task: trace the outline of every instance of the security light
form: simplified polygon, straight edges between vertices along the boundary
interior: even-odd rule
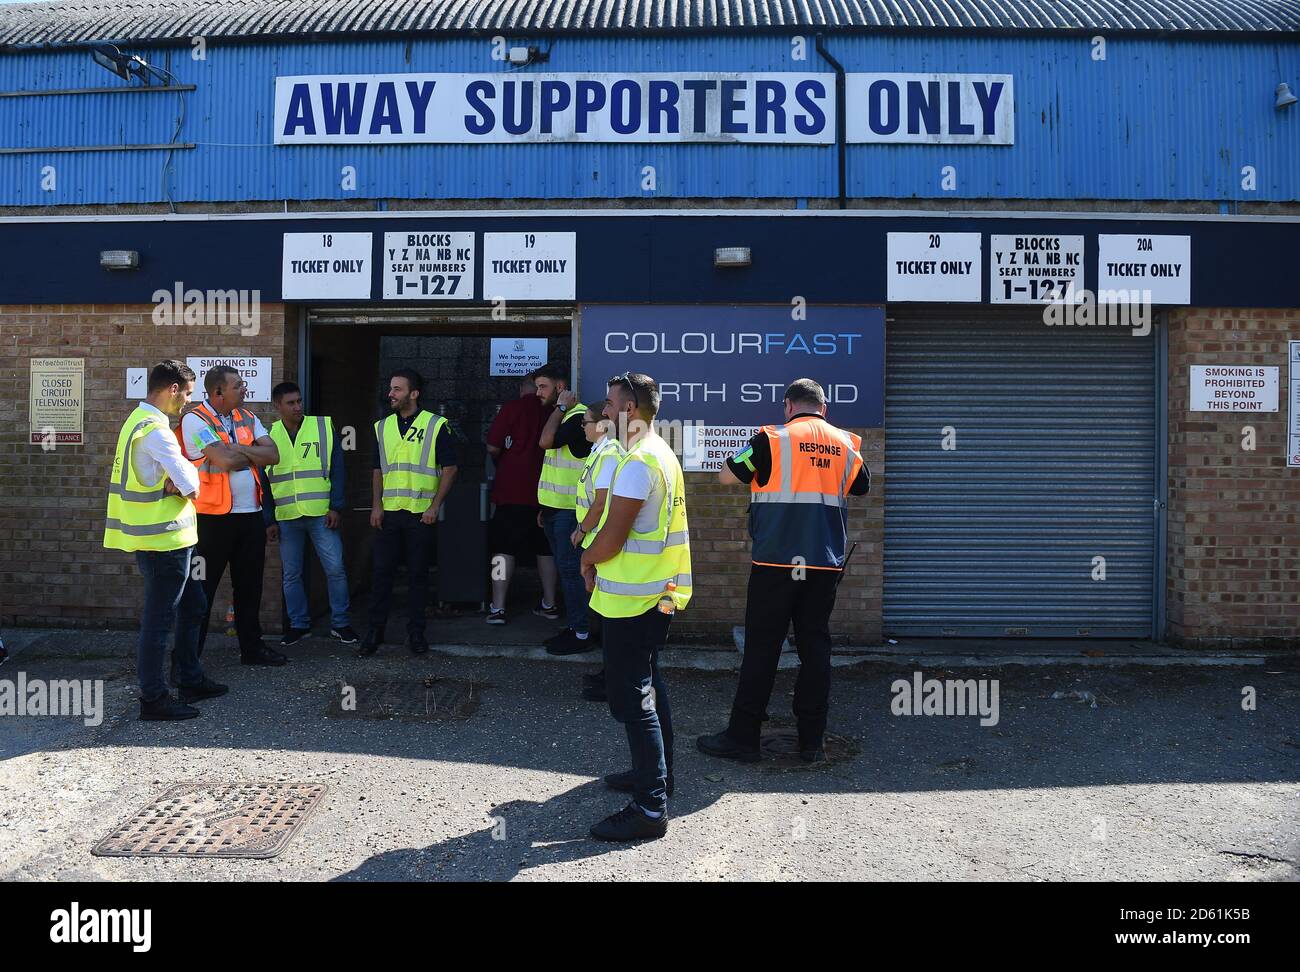
[[[715,249],[714,260],[715,267],[743,267],[751,265],[751,249],[747,247],[723,247]]]
[[[1292,93],[1288,83],[1282,81],[1277,87],[1275,91],[1276,98],[1275,103],[1275,109],[1281,109],[1296,103],[1298,99],[1296,95]]]
[[[108,250],[100,252],[100,267],[109,270],[134,270],[139,268],[139,251],[125,250]]]

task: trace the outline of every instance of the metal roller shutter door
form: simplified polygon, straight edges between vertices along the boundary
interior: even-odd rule
[[[1158,400],[1156,389],[1156,331],[1144,338],[1118,327],[1046,327],[1041,320],[979,319],[899,320],[887,326],[885,529],[883,622],[886,633],[908,635],[1150,637],[1153,626],[1156,529]],[[941,449],[943,428],[955,428],[955,450]],[[1105,580],[1093,580],[1095,557],[1105,557]]]

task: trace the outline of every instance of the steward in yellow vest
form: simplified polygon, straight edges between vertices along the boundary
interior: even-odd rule
[[[545,451],[538,486],[539,520],[550,546],[563,592],[567,625],[562,631],[542,642],[548,653],[559,655],[577,654],[593,650],[597,645],[588,632],[588,598],[582,579],[578,554],[572,539],[578,524],[576,512],[578,487],[586,459],[591,451],[591,443],[585,434],[583,420],[586,410],[569,388],[567,371],[557,365],[546,365],[533,374],[537,395],[545,405],[553,407],[539,437],[539,446]]]
[[[588,441],[592,441],[592,451],[586,461],[579,481],[575,513],[578,523],[574,537],[574,544],[583,548],[590,546],[608,501],[608,491],[613,472],[624,452],[617,438],[605,433],[613,424],[603,419],[599,409],[589,407],[582,418]]]
[[[342,449],[329,417],[305,415],[301,390],[297,384],[286,380],[272,389],[272,400],[280,417],[269,430],[281,460],[265,469],[270,497],[263,511],[268,540],[280,543],[283,588],[289,624],[280,642],[281,647],[291,646],[311,634],[311,615],[304,582],[306,544],[310,540],[326,578],[331,613],[329,635],[343,644],[354,644],[360,639],[350,625],[349,587],[339,526],[346,499]]]
[[[633,793],[632,803],[591,827],[592,837],[610,841],[654,839],[667,833],[667,795],[672,790],[673,736],[667,688],[658,661],[674,614],[687,606],[693,593],[684,478],[674,450],[652,428],[661,401],[658,385],[647,375],[630,372],[609,381],[604,416],[614,422],[627,453],[618,460],[595,538],[582,555],[581,567],[593,610],[602,616],[602,640],[608,701],[613,717],[625,727],[629,740],[632,770],[606,777],[609,786]]]
[[[370,628],[357,653],[362,656],[374,655],[383,639],[397,567],[405,560],[408,573],[408,648],[417,655],[428,651],[425,629],[429,565],[434,553],[436,520],[457,473],[456,445],[446,419],[421,408],[420,401],[424,378],[412,369],[399,369],[389,377],[388,398],[391,414],[374,424],[377,451],[373,472],[371,526],[378,531],[373,548],[374,571],[370,609]]]
[[[194,504],[189,497],[166,489],[168,484],[173,483],[162,466],[158,467],[159,479],[146,483],[139,478],[133,460],[144,439],[157,431],[172,437],[170,424],[161,409],[143,401],[134,410],[119,431],[108,494],[108,505],[103,544],[107,548],[128,551],[168,551],[191,547],[197,542],[197,521]],[[196,472],[189,492],[196,495],[200,489]],[[176,455],[183,459],[177,446]]]
[[[120,429],[108,485],[107,512],[103,543],[106,548],[133,552],[145,586],[137,654],[141,720],[168,720],[194,718],[201,713],[189,703],[224,694],[228,688],[206,678],[198,659],[198,642],[209,604],[202,583],[191,575],[191,559],[197,539],[197,518],[193,501],[201,492],[199,474],[182,452],[169,424],[191,399],[195,374],[183,363],[172,358],[155,365],[149,376],[147,400],[140,402]],[[169,641],[174,641],[172,668],[179,688],[179,699],[172,697],[163,666]]]

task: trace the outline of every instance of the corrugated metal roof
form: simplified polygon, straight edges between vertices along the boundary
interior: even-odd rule
[[[524,33],[619,31],[725,32],[814,29],[863,30],[923,30],[1259,32],[1300,32],[1300,0],[57,0],[53,2],[0,5],[0,45],[73,44],[95,40],[150,41],[221,37],[398,33],[411,34],[505,31]]]

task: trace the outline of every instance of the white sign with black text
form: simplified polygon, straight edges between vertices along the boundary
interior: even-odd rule
[[[148,394],[148,381],[149,369],[144,367],[127,367],[126,395],[127,399],[143,400]],[[196,384],[195,392],[199,392],[203,387],[200,379]]]
[[[1079,301],[1084,287],[1084,236],[990,235],[990,303],[1035,304],[1055,300]]]
[[[523,232],[519,233],[484,233],[483,300],[574,300],[576,295],[576,232]]]
[[[980,302],[982,295],[982,235],[978,233],[925,233],[889,232],[888,240],[887,300],[891,302],[921,301],[934,302]]]
[[[1101,303],[1137,303],[1139,299],[1130,296],[1148,290],[1151,304],[1190,305],[1191,236],[1168,236],[1099,234],[1097,301]]]
[[[508,338],[492,338],[490,342],[490,376],[522,376],[530,374],[547,363],[548,357],[548,338]]]
[[[410,232],[385,233],[382,257],[383,275],[383,299],[388,300],[417,300],[436,299],[473,300],[475,251],[473,232],[414,231]]]
[[[1242,411],[1257,412],[1278,412],[1279,367],[1273,366],[1218,365],[1191,365],[1190,370],[1190,412]]]
[[[226,365],[235,368],[248,386],[245,401],[249,403],[265,403],[271,400],[271,373],[272,357],[262,357],[214,356],[210,357],[192,356],[186,358],[186,363],[195,373],[196,401],[203,400],[204,377],[208,370],[219,365]]]
[[[726,459],[736,456],[747,448],[752,437],[760,430],[760,426],[724,426],[689,424],[683,427],[683,452],[682,467],[684,471],[719,471]]]
[[[1289,378],[1288,401],[1288,446],[1287,463],[1288,467],[1300,467],[1300,340],[1288,342]]]
[[[282,295],[283,299],[369,299],[371,295],[372,261],[372,234],[360,232],[315,232],[311,233],[284,233],[283,238]]]

